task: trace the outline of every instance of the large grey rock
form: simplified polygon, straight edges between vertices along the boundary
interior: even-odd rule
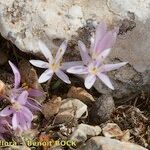
[[[18,48],[26,52],[31,52],[35,53],[39,51],[36,43],[37,39],[41,39],[46,42],[49,47],[56,48],[61,40],[65,38],[69,40],[72,36],[77,34],[77,30],[85,25],[87,19],[94,18],[98,20],[102,19],[107,13],[110,17],[112,12],[109,12],[106,5],[105,6],[105,1],[99,0],[94,3],[92,0],[88,1],[84,0],[73,1],[67,0],[45,0],[47,1],[41,0],[32,1],[28,0],[0,0],[0,31],[2,35],[6,38],[11,40]],[[111,21],[112,17],[111,17],[106,20]],[[54,52],[55,54],[55,50],[51,50]]]
[[[68,0],[44,0],[31,0],[0,0],[0,32],[5,38],[10,40],[22,51],[35,53],[39,52],[39,48],[37,46],[37,40],[40,39],[44,41],[47,45],[51,49],[52,53],[56,53],[56,49],[60,44],[63,39],[71,40],[74,42],[70,42],[70,49],[66,52],[70,60],[74,58],[71,57],[77,57],[78,60],[80,55],[74,55],[79,51],[74,49],[74,45],[77,41],[79,39],[83,40],[88,46],[90,37],[90,33],[94,31],[90,29],[95,27],[96,23],[101,21],[105,22],[110,26],[114,26],[118,25],[121,26],[120,31],[117,42],[111,53],[109,57],[112,62],[117,60],[124,61],[128,61],[130,65],[129,65],[123,69],[119,69],[119,75],[118,71],[110,74],[116,90],[113,94],[115,97],[120,98],[124,97],[137,90],[137,88],[148,82],[150,77],[148,73],[150,69],[150,63],[149,59],[150,53],[150,43],[149,45],[150,37],[150,0],[131,0],[133,1],[125,0],[95,0],[93,4],[93,0],[80,0],[76,1]],[[97,82],[95,87],[100,93],[104,93],[106,94],[111,93],[101,82]],[[92,23],[88,24],[90,19]]]
[[[121,142],[117,140],[108,138],[106,137],[96,136],[98,137],[94,137],[90,139],[85,143],[78,148],[77,150],[149,150],[145,148],[134,144],[133,143],[125,142]]]
[[[136,20],[136,26],[133,30],[128,32],[124,35],[122,36],[118,36],[118,39],[113,51],[112,52],[112,58],[117,58],[123,61],[127,61],[139,72],[143,72],[147,70],[150,70],[150,50],[150,46],[149,42],[150,38],[150,18],[144,23]]]
[[[128,11],[133,12],[136,17],[136,26],[135,30],[128,35],[126,39],[120,40],[116,51],[114,51],[115,57],[123,59],[132,63],[137,70],[144,71],[149,65],[148,57],[150,52],[149,47],[149,28],[150,24],[148,20],[150,17],[150,0],[141,1],[133,0],[132,1],[126,0],[95,0],[93,4],[93,0],[77,0],[79,1],[61,0],[38,0],[34,1],[28,0],[0,0],[0,31],[2,35],[6,38],[11,40],[18,48],[26,52],[30,52],[37,53],[39,50],[36,43],[37,39],[41,39],[46,42],[49,47],[52,47],[52,51],[55,53],[55,49],[59,44],[61,40],[65,38],[70,40],[73,35],[78,35],[78,28],[85,26],[87,20],[90,19],[107,22],[109,25],[116,24],[118,21],[128,17]]]
[[[149,76],[148,72],[142,73],[137,72],[137,71],[129,64],[125,66],[120,68],[120,69],[110,72],[108,74],[115,89],[116,90],[111,90],[107,87],[99,80],[96,81],[94,86],[100,93],[107,94],[112,94],[112,96],[119,99],[122,98],[127,97],[136,92],[139,90],[141,90],[146,83],[150,83],[149,80],[150,77]],[[115,60],[114,63],[116,62]]]
[[[148,0],[138,0],[140,1],[135,0],[129,1],[131,0],[107,0],[107,5],[112,12],[121,17],[121,16],[125,16],[125,15],[127,11],[134,12],[136,16],[137,16],[140,21],[145,22],[147,18],[148,19],[150,16],[150,11],[149,7],[150,1]]]

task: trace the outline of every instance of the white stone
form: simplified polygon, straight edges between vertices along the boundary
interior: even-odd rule
[[[92,126],[85,124],[82,124],[78,125],[73,133],[70,138],[72,141],[75,141],[79,143],[80,142],[84,143],[82,142],[84,142],[90,137],[99,135],[101,132],[101,128],[98,126]]]
[[[143,147],[132,143],[126,142],[121,142],[118,140],[113,139],[106,137],[96,136],[98,137],[94,137],[90,139],[85,143],[82,145],[76,150],[149,150]]]
[[[93,0],[79,0],[75,1],[71,0],[21,0],[0,0],[0,32],[5,38],[10,40],[22,51],[35,53],[39,52],[39,48],[37,46],[37,40],[39,39],[43,40],[52,51],[52,53],[56,53],[56,48],[58,48],[59,44],[56,44],[55,40],[60,39],[60,40],[67,39],[69,40],[73,38],[74,35],[78,36],[78,29],[85,26],[87,20],[92,19],[98,22],[104,21],[109,25],[115,25],[122,20],[127,17],[127,11],[134,12],[136,20],[135,21],[137,25],[132,35],[127,35],[127,40],[120,40],[121,44],[117,45],[113,50],[114,52],[113,58],[118,58],[124,61],[128,61],[138,72],[143,72],[149,69],[150,64],[149,57],[150,50],[149,49],[149,42],[150,38],[149,34],[150,18],[150,0]],[[133,37],[136,31],[139,36]],[[123,46],[122,42],[126,44]],[[129,51],[126,53],[127,49]]]
[[[133,1],[129,0],[107,0],[107,3],[109,7],[112,11],[113,12],[116,14],[120,15],[120,17],[125,16],[126,16],[126,15],[128,11],[132,12],[136,13],[135,14],[138,18],[138,20],[143,21],[145,22],[150,16],[150,1],[148,0],[131,0]]]
[[[98,21],[102,20],[111,23],[114,19],[119,17],[112,13],[112,12],[106,4],[109,3],[105,0],[96,0],[93,4],[93,0],[80,0],[76,1],[70,0],[38,0],[29,1],[25,0],[0,0],[0,31],[3,36],[8,39],[11,39],[14,44],[20,49],[24,51],[36,53],[38,50],[33,40],[37,40],[38,38],[42,39],[49,44],[50,48],[55,46],[52,41],[56,38],[63,38],[70,39],[72,35],[76,34],[77,28],[84,26],[87,19],[95,19]],[[134,10],[141,20],[146,19],[148,15],[150,10],[148,8],[149,0],[145,0],[144,3],[135,0],[131,2],[129,1],[115,1],[114,2],[110,1],[111,8],[116,10],[115,11],[119,10],[123,16],[127,14],[125,13],[129,10]],[[139,10],[136,8],[140,8]]]
[[[79,119],[80,118],[83,116],[84,113],[86,115],[83,117],[87,117],[88,113],[87,109],[87,105],[85,104],[81,101],[77,99],[71,98],[66,98],[68,99],[64,99],[62,102],[62,106],[61,104],[60,111],[61,111],[65,110],[70,109],[74,110],[75,114],[74,113],[75,118]]]

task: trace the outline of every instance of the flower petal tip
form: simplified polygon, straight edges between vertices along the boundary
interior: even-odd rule
[[[67,83],[66,81],[67,84],[71,84],[71,83],[70,79]]]
[[[68,73],[74,74],[72,72],[72,67],[68,69],[65,71]]]
[[[114,90],[115,90],[115,88],[113,86],[109,89]]]
[[[38,79],[38,83],[42,84],[41,83],[44,83],[42,80]],[[45,82],[46,82],[46,81]]]
[[[29,60],[29,61],[32,65],[32,61],[34,60]]]
[[[124,66],[130,62],[121,62],[122,64],[122,66]]]
[[[71,84],[71,81],[69,80],[68,84]]]

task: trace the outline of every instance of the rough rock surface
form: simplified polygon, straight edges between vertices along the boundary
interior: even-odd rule
[[[69,123],[74,123],[75,120],[80,118],[82,117],[86,118],[88,114],[87,107],[87,105],[80,101],[80,100],[72,98],[69,98],[62,100],[62,104],[61,105],[58,113],[56,117],[54,123],[56,124],[67,123],[71,122]]]
[[[127,61],[139,72],[143,72],[147,70],[150,70],[150,63],[149,59],[150,53],[150,46],[149,42],[150,38],[150,18],[144,23],[136,20],[136,27],[131,31],[129,31],[123,35],[119,35],[118,38],[117,42],[114,48],[114,51],[112,51],[112,58],[117,58],[123,61]]]
[[[130,96],[130,94],[135,93],[137,91],[142,89],[142,87],[144,84],[149,82],[149,77],[148,73],[145,73],[145,74],[137,72],[132,66],[128,64],[128,65],[125,66],[115,71],[109,72],[108,75],[110,78],[113,85],[115,89],[116,90],[111,90],[104,85],[101,81],[102,80],[97,80],[94,86],[100,93],[107,94],[112,94],[114,98],[116,98],[118,99]],[[117,63],[117,61],[113,61],[111,62]]]
[[[94,122],[95,124],[99,124],[105,122],[110,119],[110,116],[113,111],[115,107],[114,101],[112,97],[108,95],[102,95],[102,96],[98,98],[92,107],[90,114],[89,112],[90,122]]]
[[[149,74],[150,66],[149,55],[150,57],[150,43],[149,45],[150,37],[150,0],[131,0],[133,1],[125,0],[95,0],[93,4],[93,0],[80,0],[76,1],[70,0],[38,0],[34,1],[26,0],[0,0],[0,32],[5,38],[10,40],[22,51],[35,53],[39,52],[36,41],[39,39],[43,40],[52,51],[52,53],[56,53],[56,49],[64,38],[70,40],[69,47],[66,53],[69,58],[76,57],[75,59],[79,59],[78,50],[74,48],[79,38],[87,45],[89,45],[89,41],[91,34],[95,29],[96,23],[102,21],[107,23],[109,27],[116,26],[120,26],[120,30],[117,41],[109,57],[112,63],[119,60],[122,61],[128,61],[129,65],[123,69],[119,69],[119,71],[110,74],[116,90],[113,93],[113,97],[121,98],[128,95],[136,90],[146,83],[147,84],[150,80]],[[95,88],[101,93],[112,93],[101,82],[96,82]]]
[[[125,0],[96,0],[93,4],[93,0],[85,1],[87,0],[80,0],[76,1],[70,0],[56,0],[55,2],[51,0],[38,0],[34,1],[24,0],[0,0],[0,31],[2,35],[6,38],[11,40],[18,48],[26,52],[31,52],[35,53],[39,51],[36,43],[37,39],[41,39],[46,42],[49,47],[53,48],[52,50],[55,54],[55,49],[60,43],[64,39],[71,39],[74,35],[79,36],[78,33],[79,28],[85,26],[88,20],[95,20],[96,22],[103,21],[110,25],[120,24],[124,19],[132,20],[135,24],[135,30],[128,32],[125,36],[121,36],[116,45],[113,51],[113,58],[115,58],[127,61],[138,71],[143,72],[149,68],[150,64],[149,58],[150,52],[150,48],[149,44],[150,36],[149,32],[150,26],[150,0],[131,0],[133,1]],[[126,28],[122,30],[127,31]]]
[[[96,136],[98,137],[94,137],[90,139],[79,148],[77,149],[80,150],[148,150],[145,148],[131,143],[125,142],[121,142],[117,140],[108,138],[106,137]]]
[[[0,30],[3,36],[7,38],[7,39],[11,39],[13,43],[17,45],[19,49],[28,52],[32,52],[36,53],[38,50],[36,42],[37,39],[41,39],[45,41],[48,46],[55,47],[59,42],[61,40],[65,38],[70,39],[72,35],[76,35],[79,27],[83,27],[85,24],[87,19],[94,18],[100,20],[104,18],[105,14],[111,15],[111,12],[109,12],[106,5],[105,6],[105,1],[99,0],[101,1],[95,1],[95,3],[91,0],[87,2],[86,0],[71,1],[69,0],[56,0],[55,2],[52,0],[47,1],[41,0],[32,1],[24,0],[5,0],[7,1],[0,0]],[[107,20],[111,21],[112,19],[111,17]],[[100,16],[96,14],[101,14]]]
[[[83,142],[82,143],[84,142],[90,137],[96,136],[100,134],[101,132],[101,128],[98,126],[92,126],[85,124],[82,124],[78,125],[78,126],[73,133],[70,138],[72,141],[77,141],[75,142],[79,143]]]
[[[93,103],[95,101],[92,95],[89,93],[84,89],[80,87],[78,87],[72,86],[69,90],[67,94],[67,97],[71,98],[75,98],[80,100],[84,103],[88,105],[89,104]]]

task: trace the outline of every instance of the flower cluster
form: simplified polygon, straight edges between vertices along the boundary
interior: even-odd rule
[[[83,61],[83,65],[80,65],[72,67],[67,70],[67,72],[75,74],[82,74],[86,75],[85,77],[85,81],[84,83],[86,88],[89,89],[92,87],[96,80],[96,76],[97,77],[107,86],[111,89],[114,90],[114,88],[109,78],[106,74],[108,71],[112,71],[113,70],[118,69],[123,66],[127,64],[127,62],[125,62],[114,64],[104,64],[104,61],[105,59],[109,54],[114,43],[115,43],[118,31],[118,28],[115,28],[115,29],[111,31],[107,31],[107,28],[105,24],[100,24],[97,26],[95,38],[93,39],[92,40],[91,48],[89,54],[86,47],[82,41],[78,41],[78,48],[79,46],[81,56]]]
[[[114,88],[109,78],[106,74],[108,72],[119,68],[127,64],[127,62],[123,62],[115,64],[105,64],[105,59],[109,54],[113,45],[115,43],[118,31],[118,28],[113,29],[112,31],[108,31],[106,25],[103,23],[97,26],[96,30],[95,37],[91,39],[91,48],[88,50],[85,45],[82,41],[78,41],[78,45],[81,55],[82,61],[61,62],[67,47],[67,41],[65,40],[60,46],[57,52],[55,58],[47,47],[42,41],[38,41],[37,45],[47,60],[46,62],[39,60],[30,60],[30,63],[35,66],[46,69],[39,78],[37,82],[41,83],[51,80],[54,74],[63,81],[68,84],[72,83],[69,78],[65,72],[72,73],[70,74],[84,75],[85,79],[84,83],[86,88],[89,89],[93,86],[97,78],[101,80],[108,87],[113,90]],[[33,117],[32,110],[41,110],[41,106],[33,97],[40,96],[44,93],[36,89],[30,88],[26,88],[20,85],[21,77],[18,69],[13,63],[9,61],[9,65],[10,65],[14,74],[14,84],[13,88],[8,89],[4,89],[6,85],[2,83],[4,82],[0,82],[1,87],[0,92],[0,98],[8,100],[10,104],[4,108],[0,112],[0,138],[3,138],[3,134],[7,132],[10,129],[22,131],[25,131],[31,128],[31,124]]]
[[[111,31],[107,31],[107,27],[106,24],[102,23],[97,26],[96,31],[95,38],[92,38],[91,43],[91,47],[89,51],[87,49],[85,45],[82,41],[78,41],[78,45],[82,59],[82,62],[78,61],[74,62],[71,62],[61,63],[62,58],[66,50],[67,46],[67,41],[64,41],[59,48],[55,57],[55,59],[52,55],[51,52],[46,46],[43,42],[40,41],[38,42],[39,48],[45,57],[48,61],[49,62],[45,62],[40,60],[30,60],[30,63],[37,67],[44,68],[48,69],[39,77],[39,83],[43,83],[52,78],[53,74],[55,73],[60,79],[69,84],[71,83],[68,77],[62,70],[66,70],[68,73],[77,74],[81,74],[85,75],[85,81],[84,83],[86,88],[89,89],[92,87],[96,80],[96,78],[98,78],[107,86],[111,89],[113,90],[114,88],[109,78],[106,74],[109,71],[111,71],[119,68],[127,64],[127,62],[125,62],[114,64],[105,64],[104,62],[105,58],[109,55],[110,51],[116,40],[117,34],[119,29],[115,28]]]
[[[1,135],[0,136],[2,139],[2,133],[6,132],[6,128],[4,128],[4,125],[8,127],[7,129],[12,127],[13,130],[18,130],[22,132],[23,131],[30,129],[32,120],[33,120],[33,115],[31,111],[32,109],[41,110],[41,105],[36,101],[35,101],[33,97],[36,95],[36,96],[40,96],[42,93],[42,92],[36,89],[24,89],[24,88],[20,86],[21,78],[19,71],[15,65],[11,62],[9,60],[9,63],[13,71],[14,75],[14,84],[13,88],[7,89],[1,95],[1,99],[5,99],[9,101],[10,105],[6,106],[5,108],[0,111],[0,124],[2,127],[1,131],[0,132]],[[9,122],[8,120],[9,117]]]
[[[62,71],[65,70],[70,67],[73,66],[81,64],[81,62],[79,61],[75,62],[71,61],[73,62],[68,62],[62,63],[62,58],[66,50],[67,46],[67,41],[64,41],[60,46],[56,54],[55,59],[52,55],[51,52],[47,47],[42,41],[40,41],[38,42],[39,48],[45,57],[48,61],[49,62],[45,62],[40,60],[30,60],[30,63],[35,66],[38,67],[42,68],[46,68],[46,71],[40,76],[38,82],[39,80],[39,83],[47,82],[46,81],[51,79],[54,73],[59,77],[57,78],[59,78],[66,83],[70,84],[72,82],[68,79],[70,78]]]

